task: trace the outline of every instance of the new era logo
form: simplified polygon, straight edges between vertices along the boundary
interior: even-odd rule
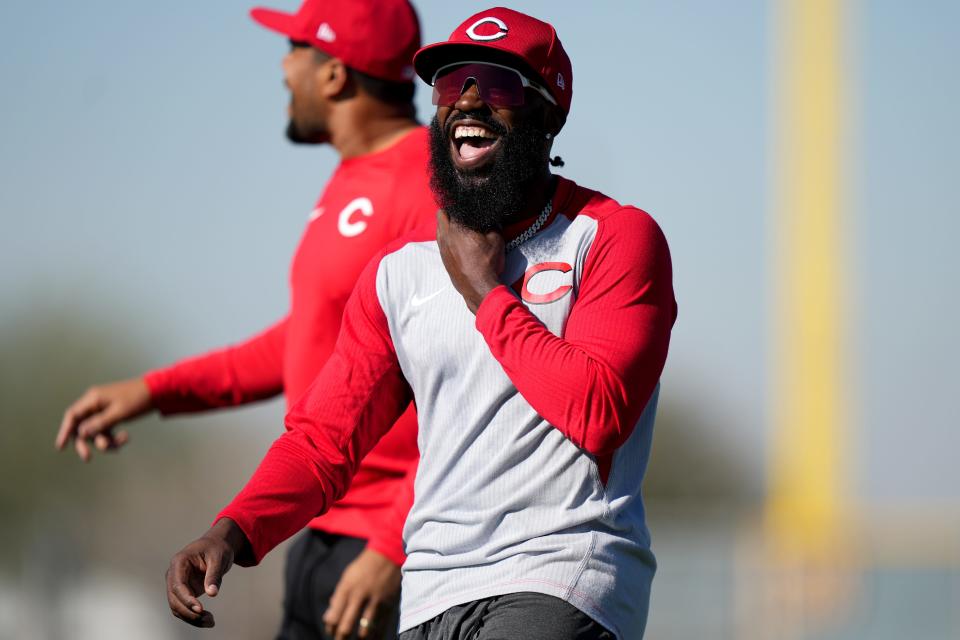
[[[316,34],[317,39],[324,42],[331,43],[336,40],[336,34],[327,22],[323,22],[319,27]]]
[[[561,73],[557,73],[556,82],[556,84],[560,89],[565,90],[565,81],[563,76]]]

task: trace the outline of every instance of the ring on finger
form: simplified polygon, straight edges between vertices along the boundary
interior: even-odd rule
[[[358,624],[361,629],[366,629],[370,627],[371,626],[371,622],[368,618],[362,617],[359,620]]]

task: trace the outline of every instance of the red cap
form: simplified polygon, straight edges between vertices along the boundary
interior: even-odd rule
[[[431,82],[436,71],[443,66],[460,61],[475,60],[494,62],[516,66],[519,70],[532,73],[550,93],[565,112],[569,113],[572,97],[572,65],[552,25],[511,9],[497,7],[474,14],[454,30],[447,41],[426,46],[419,50],[412,60],[417,73],[427,83]]]
[[[293,40],[306,43],[344,62],[348,67],[381,79],[398,82],[412,81],[414,74],[411,62],[413,55],[420,46],[420,33],[418,19],[414,9],[407,0],[305,0],[295,14],[259,7],[251,10],[250,16],[262,26],[285,35]]]

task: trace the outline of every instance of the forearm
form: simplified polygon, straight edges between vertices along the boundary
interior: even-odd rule
[[[249,563],[258,563],[266,553],[308,524],[311,519],[326,512],[333,503],[345,494],[360,462],[410,403],[404,382],[395,375],[386,376],[358,401],[357,396],[351,401],[329,388],[325,382],[341,376],[340,363],[333,359],[312,387],[287,416],[287,431],[274,443],[246,486],[217,517],[229,517],[237,523],[250,541],[252,554]],[[383,552],[391,558],[396,557],[387,544]]]
[[[287,432],[273,444],[248,483],[227,507],[220,512],[217,519],[229,518],[242,530],[250,544],[248,555],[238,556],[238,564],[249,566],[259,563],[269,551],[307,525],[312,518],[326,511],[329,506],[344,493],[349,483],[348,472],[338,472],[337,466],[343,464],[342,457],[334,452],[319,453],[303,433]]]
[[[271,397],[283,391],[283,358],[285,346],[286,319],[244,342],[180,361],[168,367],[148,372],[143,378],[150,390],[153,406],[165,414],[199,411],[243,404]]]
[[[476,323],[492,353],[521,394],[537,412],[579,446],[594,454],[610,453],[628,437],[657,384],[665,361],[672,318],[666,309],[638,308],[631,313],[621,313],[605,328],[594,323],[590,328],[593,339],[579,340],[555,336],[505,287],[500,287],[489,294],[479,309]]]
[[[379,308],[373,281],[376,264],[368,268],[347,304],[336,348],[316,380],[290,410],[285,421],[287,432],[276,441],[245,488],[221,514],[236,521],[252,543],[252,562],[257,562],[272,548],[307,524],[311,518],[326,511],[330,505],[345,493],[360,462],[409,405],[412,394],[403,376],[389,336],[385,317]]]

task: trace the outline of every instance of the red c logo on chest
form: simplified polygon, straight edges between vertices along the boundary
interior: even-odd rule
[[[536,275],[546,272],[557,272],[564,274],[573,270],[569,264],[562,262],[546,262],[531,266],[525,273],[522,279],[517,281],[513,287],[520,295],[523,300],[532,304],[545,304],[553,302],[565,296],[573,287],[567,284],[561,285],[551,291],[544,293],[532,293],[528,286]]]

